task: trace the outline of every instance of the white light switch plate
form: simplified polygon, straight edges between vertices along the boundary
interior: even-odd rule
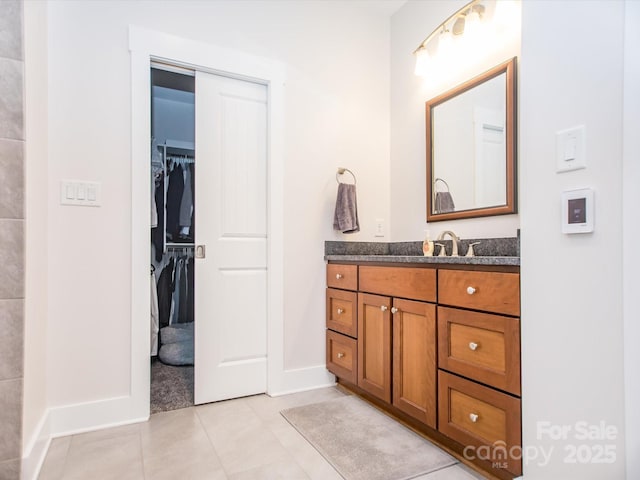
[[[557,172],[560,173],[586,168],[585,126],[581,125],[576,127],[556,132],[556,154]]]
[[[101,205],[100,200],[100,182],[83,181],[75,180],[61,180],[60,197],[60,203],[63,205],[99,207]]]

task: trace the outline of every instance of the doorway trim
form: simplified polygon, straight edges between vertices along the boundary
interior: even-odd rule
[[[284,388],[284,327],[283,323],[284,209],[283,195],[284,151],[285,68],[280,62],[213,45],[131,25],[129,29],[129,49],[131,53],[131,135],[131,357],[130,406],[128,416],[132,418],[148,417],[150,410],[150,321],[149,261],[151,252],[149,239],[150,185],[149,169],[150,147],[150,67],[153,60],[225,76],[266,84],[268,92],[267,241],[267,393],[276,394]]]

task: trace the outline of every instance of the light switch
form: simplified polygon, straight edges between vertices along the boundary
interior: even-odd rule
[[[96,207],[100,206],[100,183],[97,182],[70,180],[61,180],[60,197],[60,202],[62,205],[83,206],[87,206]]]
[[[583,125],[556,132],[556,151],[557,173],[586,168],[585,128]]]
[[[565,140],[564,151],[564,158],[565,162],[572,161],[576,159],[576,140],[575,136],[570,136]]]

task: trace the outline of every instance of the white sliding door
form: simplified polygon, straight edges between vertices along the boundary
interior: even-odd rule
[[[195,403],[198,404],[266,392],[267,381],[267,86],[259,84],[196,71],[196,152],[195,223],[196,245],[205,245],[205,257],[195,259]]]

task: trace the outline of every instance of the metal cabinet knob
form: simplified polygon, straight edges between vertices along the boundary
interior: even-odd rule
[[[385,312],[386,311],[388,310],[388,307],[384,305],[381,305],[380,307],[381,311]]]
[[[474,342],[470,342],[469,344],[469,348],[473,351],[475,351],[478,347],[479,346],[478,344]]]
[[[344,357],[345,355],[344,353],[340,352],[338,353],[337,354],[337,358],[339,358],[339,359]]]
[[[478,419],[478,415],[470,412],[469,417],[471,421],[471,422],[476,423]]]
[[[343,275],[339,273],[336,274],[336,279],[340,280],[341,279],[343,278]]]
[[[345,312],[344,311],[342,308],[338,308],[337,310],[337,314],[341,314]]]
[[[392,313],[394,314],[398,312],[399,310],[398,308],[394,307],[392,307],[391,310]]]
[[[476,289],[474,287],[470,286],[468,286],[466,290],[469,295],[473,295],[476,291]]]

